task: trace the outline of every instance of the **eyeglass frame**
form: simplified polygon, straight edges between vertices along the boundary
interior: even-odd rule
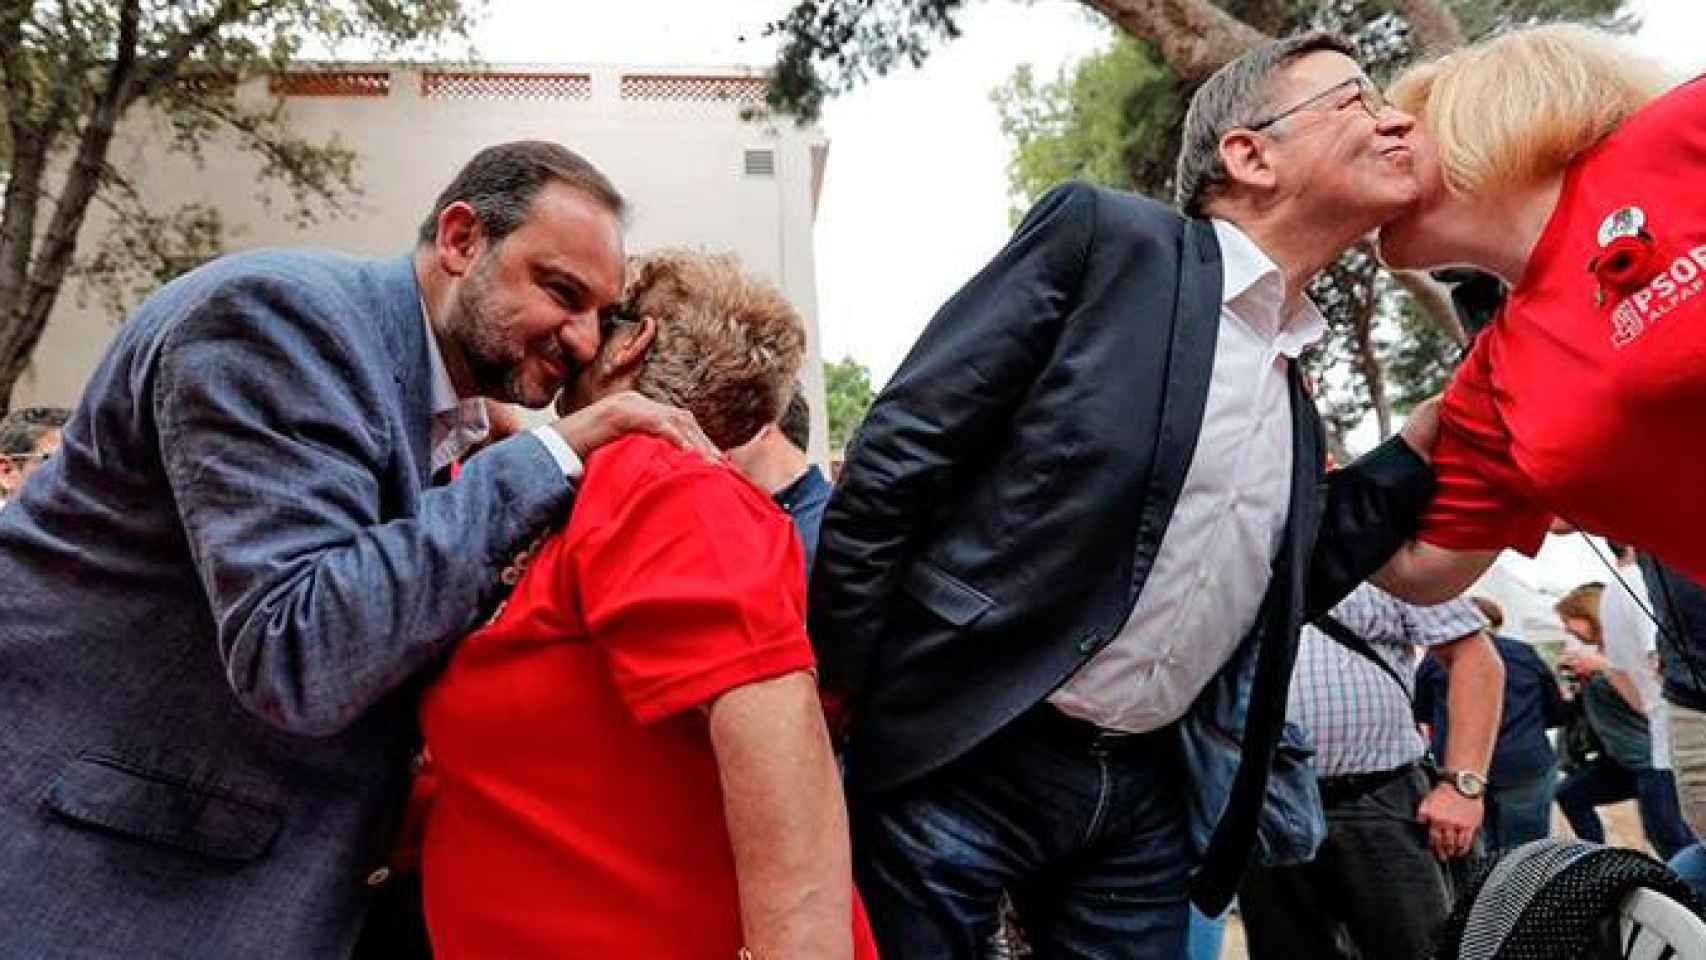
[[[1251,124],[1243,125],[1243,129],[1253,132],[1259,132],[1304,110],[1348,86],[1354,86],[1357,90],[1357,101],[1372,119],[1377,119],[1391,105],[1368,77],[1359,75],[1348,78],[1327,88],[1276,114]]]
[[[0,454],[0,458],[16,464],[20,464],[35,461],[45,461],[55,457],[58,451],[46,451],[17,454]]]

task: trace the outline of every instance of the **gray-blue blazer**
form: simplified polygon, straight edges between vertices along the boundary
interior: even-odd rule
[[[429,490],[430,371],[417,285],[409,257],[373,261],[320,252],[263,251],[224,258],[171,283],[148,300],[119,332],[65,431],[63,450],[0,515],[0,957],[329,957],[347,955],[367,909],[367,879],[384,854],[415,744],[415,682],[499,600],[502,569],[569,509],[573,489],[536,437],[512,437],[471,460],[458,483]]]

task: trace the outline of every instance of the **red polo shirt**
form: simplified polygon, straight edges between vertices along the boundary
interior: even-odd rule
[[[1706,82],[1695,80],[1653,102],[1569,166],[1558,204],[1500,317],[1482,334],[1443,396],[1441,437],[1433,455],[1439,491],[1421,526],[1420,539],[1449,548],[1538,550],[1553,514],[1591,530],[1641,547],[1706,581],[1706,512],[1699,503],[1706,490],[1706,188]]]
[[[423,702],[421,718],[440,784],[426,827],[423,869],[428,920],[436,952],[449,957],[670,957],[733,960],[742,942],[738,895],[717,767],[702,706],[734,687],[814,666],[804,627],[802,558],[791,523],[764,494],[724,464],[711,464],[649,437],[616,440],[591,456],[570,523],[537,549],[509,600],[488,625],[465,640]],[[875,956],[861,916],[855,916],[863,956]]]

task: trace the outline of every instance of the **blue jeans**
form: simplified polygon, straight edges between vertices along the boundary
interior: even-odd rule
[[[1701,903],[1706,904],[1706,847],[1699,841],[1684,849],[1669,861],[1669,867],[1687,883]]]
[[[1555,763],[1539,775],[1527,780],[1505,783],[1495,781],[1488,786],[1483,834],[1487,853],[1491,854],[1549,836],[1551,827],[1551,809],[1557,787],[1557,767]]]
[[[1637,800],[1642,824],[1648,840],[1661,860],[1667,860],[1695,841],[1683,819],[1673,774],[1668,770],[1631,771],[1607,758],[1602,758],[1587,766],[1576,770],[1563,781],[1557,792],[1557,801],[1578,838],[1604,844],[1603,828],[1596,807],[1633,798]]]
[[[1227,919],[1224,913],[1217,917],[1207,917],[1193,905],[1190,909],[1190,915],[1187,940],[1187,960],[1219,960],[1221,953]]]
[[[1020,928],[1038,957],[1108,960],[1176,960],[1184,954],[1188,913],[1185,894],[1192,857],[1186,841],[1176,732],[1170,728],[1144,735],[1106,735],[1045,705],[1028,712],[962,758],[916,782],[877,795],[852,794],[849,803],[856,876],[882,955],[917,960],[984,958],[999,930],[998,906],[1003,891],[1011,892]]]

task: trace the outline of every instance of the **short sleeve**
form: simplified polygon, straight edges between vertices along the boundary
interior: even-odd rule
[[[1440,434],[1431,458],[1436,480],[1435,498],[1423,514],[1416,538],[1442,548],[1461,550],[1490,550],[1513,548],[1533,557],[1543,541],[1553,516],[1526,494],[1529,484],[1511,457],[1511,437],[1493,400],[1489,353],[1493,330],[1482,336],[1457,372],[1442,398]]]
[[[570,548],[578,597],[591,640],[605,651],[618,693],[640,722],[653,722],[710,701],[736,687],[814,666],[805,631],[803,561],[791,524],[762,494],[728,468],[664,454],[671,467],[640,473],[595,458],[589,465],[583,496],[610,508],[604,521]],[[621,442],[631,447],[656,445],[648,439]]]
[[[1411,605],[1400,601],[1405,633],[1410,641],[1425,647],[1434,647],[1448,644],[1487,628],[1487,621],[1478,608],[1466,597],[1461,596],[1444,603],[1428,606]]]

